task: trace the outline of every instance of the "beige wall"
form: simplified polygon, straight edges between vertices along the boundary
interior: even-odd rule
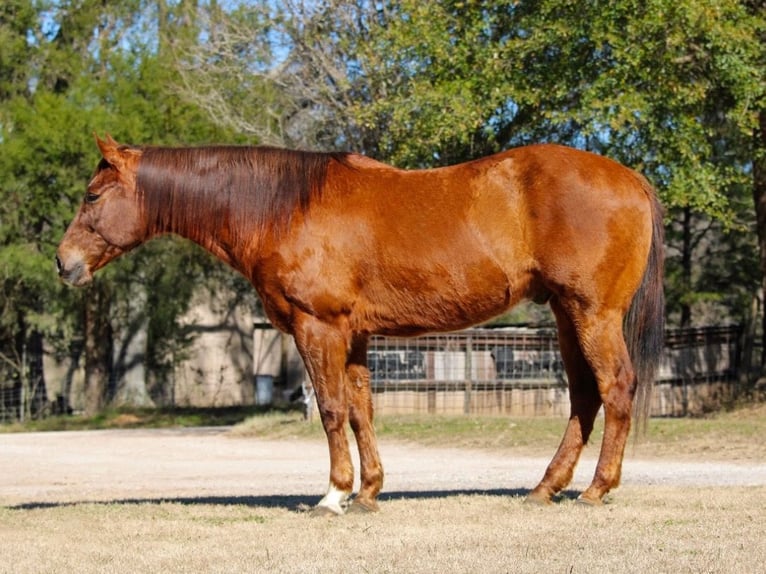
[[[174,403],[178,406],[225,406],[254,404],[254,382],[252,373],[253,355],[252,325],[253,321],[252,311],[245,305],[232,308],[227,303],[230,298],[216,294],[200,293],[197,297],[194,304],[183,320],[191,329],[195,337],[191,347],[186,353],[188,359],[178,364],[174,374],[173,389]]]

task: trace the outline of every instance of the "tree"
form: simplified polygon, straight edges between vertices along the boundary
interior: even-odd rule
[[[757,123],[753,131],[752,144],[752,195],[754,203],[757,223],[756,227],[759,251],[759,258],[761,277],[761,306],[766,300],[766,103],[762,98],[759,106],[755,106],[757,117]],[[766,68],[766,12],[766,3],[762,0],[751,0],[744,3],[751,14],[755,17],[760,17],[761,25],[756,40],[760,48],[761,56],[760,60],[762,75],[761,79],[763,83],[763,72]],[[763,380],[766,375],[766,312],[762,314],[761,334],[762,352],[760,360],[760,379],[759,384],[763,385]]]
[[[62,121],[74,127],[82,125],[73,106],[59,92],[66,82],[66,69],[57,75],[46,64],[45,46],[38,25],[39,10],[46,10],[48,6],[19,1],[4,6],[0,22],[0,31],[8,48],[0,65],[0,75],[3,79],[0,95],[0,126],[2,132],[0,160],[1,186],[0,217],[2,224],[0,231],[0,356],[4,358],[3,382],[23,391],[33,399],[24,406],[30,415],[41,409],[47,399],[42,363],[44,336],[60,327],[50,314],[65,307],[73,299],[60,291],[50,279],[53,235],[63,224],[66,209],[58,201],[56,193],[71,190],[72,176],[79,166],[73,153],[77,139],[58,139],[50,127]],[[18,136],[20,132],[30,134],[27,139]]]
[[[0,273],[0,357],[4,358],[3,380],[19,387],[21,375],[42,379],[43,341],[50,352],[84,362],[88,410],[97,410],[117,395],[115,370],[121,349],[141,329],[164,334],[181,327],[177,319],[189,303],[191,285],[204,285],[213,266],[188,246],[173,242],[147,249],[103,272],[86,291],[65,290],[56,280],[52,257],[59,239],[83,197],[84,187],[99,158],[91,134],[108,131],[128,141],[166,143],[237,139],[233,135],[212,125],[196,108],[183,104],[168,89],[171,70],[157,41],[157,14],[163,12],[165,25],[177,27],[180,35],[189,24],[162,1],[15,2],[0,10],[0,33],[12,48],[0,60]],[[148,362],[156,367],[156,384],[161,384],[162,368],[172,357],[167,345],[157,344],[147,347]],[[138,291],[167,295],[143,305],[128,305]],[[163,251],[164,267],[140,266],[153,250]],[[189,288],[176,285],[181,265],[190,281]],[[46,400],[43,384],[30,385],[41,390],[40,403]],[[166,275],[175,272],[175,283]]]
[[[757,41],[764,28],[764,11],[737,0],[668,0],[604,2],[560,0],[536,2],[378,2],[329,0],[315,3],[285,2],[281,11],[267,7],[210,12],[206,40],[175,54],[184,78],[183,96],[196,103],[215,102],[211,118],[292,146],[354,149],[407,168],[455,162],[534,141],[555,141],[607,154],[645,173],[658,187],[668,211],[668,302],[674,323],[688,325],[709,306],[738,319],[745,315],[754,277],[731,264],[716,268],[716,275],[735,292],[728,295],[710,289],[710,266],[700,260],[722,243],[746,249],[743,264],[752,269],[752,210],[744,201],[752,184],[753,135],[764,96],[762,43]],[[253,81],[270,87],[266,117],[259,106],[242,106]],[[251,38],[267,38],[253,59]]]
[[[501,33],[486,9],[473,2],[470,9],[460,9],[460,3],[418,3],[410,0],[392,3],[331,0],[309,4],[287,0],[276,8],[267,4],[243,7],[228,13],[215,7],[198,7],[195,18],[207,32],[204,40],[188,44],[174,42],[174,53],[182,82],[178,89],[185,98],[207,110],[214,121],[248,133],[267,143],[300,147],[355,150],[405,166],[449,163],[473,150],[476,156],[498,148],[490,142],[494,129],[486,123],[495,115],[501,115],[508,96],[498,88],[507,84],[494,37]],[[266,96],[255,105],[247,105],[255,91]],[[514,3],[494,3],[499,7]]]

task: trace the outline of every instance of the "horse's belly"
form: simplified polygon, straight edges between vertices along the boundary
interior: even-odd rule
[[[376,318],[374,327],[367,330],[374,333],[392,336],[413,336],[431,332],[441,332],[458,330],[469,327],[488,320],[504,311],[507,307],[503,299],[494,301],[494,305],[489,304],[486,299],[473,306],[469,306],[462,302],[457,302],[441,300],[426,300],[420,299],[412,306],[401,306],[398,313],[391,315],[380,315]]]
[[[424,270],[413,271],[409,281],[391,284],[386,287],[379,285],[361,305],[356,306],[355,313],[367,326],[361,330],[382,334],[407,336],[432,331],[448,331],[460,329],[486,321],[508,309],[518,298],[508,278],[499,267],[490,264],[462,269],[458,272],[448,273]]]

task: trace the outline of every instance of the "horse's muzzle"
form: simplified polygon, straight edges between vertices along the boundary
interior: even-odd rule
[[[58,275],[64,282],[76,286],[80,286],[89,282],[91,277],[86,268],[85,262],[79,258],[69,265],[57,254],[55,257],[55,262]]]

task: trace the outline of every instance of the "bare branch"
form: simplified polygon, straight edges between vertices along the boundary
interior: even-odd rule
[[[358,130],[350,119],[349,111],[359,93],[365,91],[358,84],[367,80],[358,75],[350,78],[349,64],[353,59],[349,51],[353,49],[352,34],[359,34],[360,25],[378,18],[378,14],[368,2],[353,2],[334,0],[308,5],[301,1],[288,0],[278,9],[261,6],[233,13],[212,13],[200,7],[194,21],[201,29],[197,42],[170,41],[180,80],[175,90],[185,99],[201,107],[218,123],[257,137],[262,143],[309,148],[360,147],[355,135]]]

